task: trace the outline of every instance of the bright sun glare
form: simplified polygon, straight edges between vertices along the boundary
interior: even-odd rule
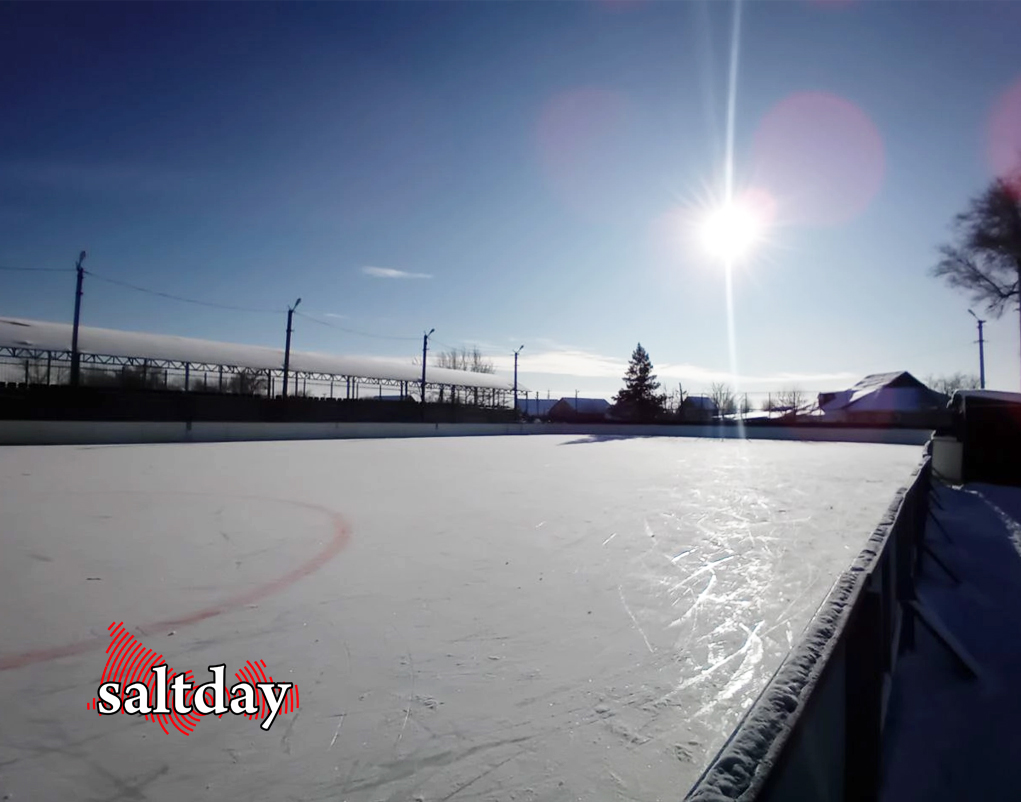
[[[708,252],[715,257],[729,263],[746,255],[762,235],[763,219],[745,204],[732,202],[711,212],[704,222],[702,230],[703,242]]]

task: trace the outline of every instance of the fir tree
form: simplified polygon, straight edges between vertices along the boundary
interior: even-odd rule
[[[659,393],[660,385],[652,371],[653,365],[647,352],[639,342],[633,353],[624,380],[626,386],[615,396],[614,400],[620,409],[628,415],[641,420],[650,420],[663,413],[666,399],[665,394]]]

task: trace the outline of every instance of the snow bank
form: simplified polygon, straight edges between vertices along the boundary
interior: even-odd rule
[[[1021,693],[1017,692],[1021,669],[1021,605],[1021,488],[974,483],[958,487],[939,486],[927,535],[928,546],[945,568],[929,555],[923,555],[917,590],[920,603],[979,668],[977,678],[964,672],[948,648],[925,627],[917,624],[916,648],[901,657],[894,682],[883,758],[886,768],[881,800],[923,799],[933,802],[967,799],[1017,799],[1017,766],[1021,748]]]

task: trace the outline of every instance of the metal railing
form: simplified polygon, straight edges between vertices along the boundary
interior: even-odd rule
[[[272,397],[281,393],[283,369],[255,369],[234,365],[83,353],[79,357],[80,384],[90,387],[243,394]],[[350,400],[415,395],[419,394],[419,382],[407,380],[324,373],[291,369],[289,375],[292,396]],[[67,351],[0,346],[0,383],[28,386],[34,385],[57,386],[70,384],[71,354]],[[508,406],[512,394],[510,390],[445,384],[428,381],[427,400],[433,402],[500,408]]]

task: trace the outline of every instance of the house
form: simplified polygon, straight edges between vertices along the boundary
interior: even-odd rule
[[[606,420],[611,404],[604,399],[565,397],[560,399],[549,409],[547,416],[549,420],[563,422],[593,422]]]
[[[551,409],[558,403],[558,399],[519,398],[516,407],[519,413],[527,417],[540,418],[547,418]]]
[[[711,397],[702,395],[685,397],[682,403],[681,410],[682,419],[687,422],[706,422],[711,421],[717,417],[719,410],[717,404]]]
[[[869,375],[847,390],[818,394],[818,408],[824,418],[837,422],[854,422],[880,424],[918,425],[923,427],[936,426],[946,415],[949,398],[929,388],[909,373],[904,371]]]

